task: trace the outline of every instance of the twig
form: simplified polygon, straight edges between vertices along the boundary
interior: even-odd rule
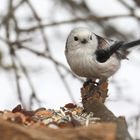
[[[19,29],[20,32],[31,32],[36,30],[40,28],[49,27],[57,26],[61,25],[74,23],[79,22],[94,21],[96,22],[106,20],[117,18],[132,17],[133,17],[135,16],[130,14],[126,14],[124,15],[116,15],[108,16],[98,17],[94,15],[90,15],[85,17],[78,17],[70,20],[66,20],[58,22],[54,22],[45,24],[43,24],[40,26],[36,25],[38,26],[34,26],[29,28],[24,29],[22,28]],[[139,16],[138,18],[140,18]]]
[[[131,11],[131,14],[134,14],[134,8],[128,5],[128,3],[123,0],[119,0],[120,3],[124,6]]]
[[[37,22],[39,27],[42,27],[42,22],[41,24],[42,21],[38,14],[29,0],[26,0],[26,2],[32,11],[34,17]],[[45,28],[37,28],[39,29],[43,40],[45,45],[45,51],[49,51],[48,42],[47,37],[46,39],[46,35],[44,29]]]
[[[26,2],[26,0],[22,0],[19,2],[18,3],[13,9],[14,11],[18,9],[20,6]]]
[[[23,106],[24,108],[25,106],[25,104],[24,103],[21,94],[22,96],[21,92],[19,80],[19,76],[15,60],[14,58],[15,54],[13,47],[10,43],[10,41],[9,41],[5,43],[7,43],[9,47],[9,49],[10,55],[12,63],[12,66],[14,71],[16,84],[18,97],[19,100]],[[5,25],[6,35],[6,39],[5,39],[1,40],[5,42],[5,41],[6,40],[10,40],[10,26],[9,21],[11,17],[11,16],[8,16],[8,21],[7,19],[8,23],[7,21]],[[9,5],[8,6],[9,8],[8,15],[11,11],[11,14],[9,15],[13,15],[12,14],[13,7],[12,9],[13,0],[9,0]]]
[[[15,76],[16,87],[17,87],[18,98],[24,108],[26,108],[26,107],[23,101],[22,96],[22,92],[21,92],[19,78],[18,69],[16,65],[15,59],[14,58],[15,54],[12,47],[11,46],[10,53],[11,59],[14,72]]]
[[[61,63],[51,56],[50,57],[50,53],[45,52],[47,53],[42,52],[44,53],[36,51],[28,47],[22,46],[21,45],[20,49],[24,49],[34,54],[49,60],[56,64],[57,65],[61,67],[67,71],[67,73],[71,74],[74,78],[78,78],[69,70],[71,69],[68,69],[65,65]],[[79,79],[82,83],[84,81],[80,79]]]
[[[59,64],[55,63],[55,68],[57,72],[65,87],[68,92],[68,94],[73,103],[77,104],[76,103],[76,102],[69,87],[69,85],[65,79],[65,78],[61,72],[58,66],[57,65]]]
[[[40,107],[40,101],[37,96],[33,85],[30,77],[25,66],[24,65],[21,60],[20,57],[19,58],[16,54],[15,56],[16,58],[19,63],[19,65],[26,78],[31,90],[31,94],[30,99],[29,108],[30,110],[33,105],[33,99],[35,99],[35,100],[38,104]]]

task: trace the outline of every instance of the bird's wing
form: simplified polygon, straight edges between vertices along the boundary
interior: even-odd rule
[[[104,38],[100,36],[96,35],[96,36],[98,40],[98,49],[107,49],[108,48],[117,42],[118,41],[116,41],[109,39]]]
[[[122,59],[126,59],[126,57],[128,53],[129,52],[125,49],[121,49],[122,45],[123,47],[124,42],[122,41],[115,41],[110,39],[106,39],[101,37],[97,35],[96,35],[98,39],[98,50],[96,52],[96,56],[98,57],[96,57],[98,61],[104,63],[106,61],[115,53],[117,54],[118,58]]]

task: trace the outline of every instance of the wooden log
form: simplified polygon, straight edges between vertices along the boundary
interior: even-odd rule
[[[60,129],[42,128],[29,128],[13,123],[0,119],[0,139],[3,140],[116,140],[116,124],[114,123],[98,123],[91,125],[93,126],[83,127],[71,128]]]

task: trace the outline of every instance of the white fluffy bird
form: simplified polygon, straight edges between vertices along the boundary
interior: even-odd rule
[[[76,75],[90,79],[100,79],[100,81],[103,81],[107,79],[115,73],[117,72],[120,67],[120,63],[122,59],[126,58],[126,57],[128,53],[128,49],[132,47],[140,44],[140,40],[124,44],[123,42],[114,41],[112,40],[108,40],[97,35],[92,32],[87,28],[79,27],[81,28],[76,28],[71,31],[67,39],[66,44],[65,54],[69,65],[72,70]]]

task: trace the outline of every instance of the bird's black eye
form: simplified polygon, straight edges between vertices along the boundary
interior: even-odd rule
[[[90,40],[92,40],[92,35],[90,35]]]
[[[76,36],[74,36],[74,40],[77,41],[78,41],[78,37]]]

